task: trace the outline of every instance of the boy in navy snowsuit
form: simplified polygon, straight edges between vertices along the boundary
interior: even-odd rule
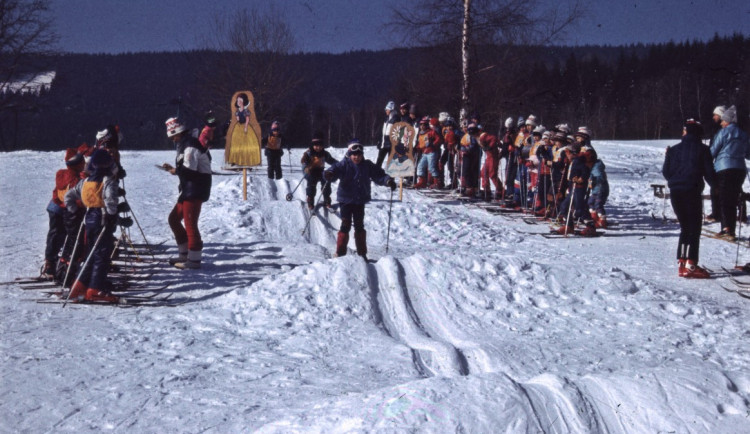
[[[340,205],[341,225],[337,236],[336,253],[337,257],[346,255],[350,229],[354,225],[354,235],[357,254],[367,259],[366,233],[364,226],[365,204],[371,200],[371,181],[377,184],[390,187],[392,191],[397,187],[394,179],[387,175],[384,170],[371,161],[364,158],[362,145],[357,139],[353,139],[349,144],[346,157],[325,171],[324,176],[327,181],[332,182],[336,180],[340,180],[337,192],[337,199]]]
[[[112,296],[107,290],[107,276],[110,265],[110,258],[114,245],[114,231],[120,221],[118,217],[119,187],[115,161],[105,149],[99,149],[92,154],[89,165],[91,172],[88,177],[66,192],[64,202],[69,213],[76,213],[79,201],[87,208],[84,216],[88,263],[72,286],[68,299],[76,301],[82,299],[89,301],[118,302],[118,297]]]
[[[331,190],[330,183],[326,182],[323,177],[324,167],[326,163],[330,165],[338,163],[324,148],[323,137],[322,133],[316,133],[312,139],[312,143],[308,150],[302,155],[301,162],[305,178],[307,182],[306,195],[308,209],[312,210],[314,207],[314,199],[317,193],[317,183],[323,184],[323,189],[324,203],[327,209],[331,207]]]

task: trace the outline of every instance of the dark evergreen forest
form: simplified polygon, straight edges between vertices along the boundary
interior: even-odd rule
[[[480,115],[485,128],[496,131],[506,117],[537,115],[548,128],[565,121],[572,126],[588,125],[593,131],[595,139],[631,140],[678,138],[684,119],[695,116],[707,124],[716,105],[737,105],[740,126],[747,130],[750,99],[750,38],[738,35],[708,41],[614,47],[477,47],[474,55],[471,112]],[[50,90],[36,94],[0,94],[0,150],[56,150],[94,140],[95,134],[109,124],[119,125],[126,139],[124,149],[170,149],[165,136],[164,120],[178,114],[192,127],[201,127],[204,112],[212,108],[221,123],[229,121],[231,91],[247,89],[240,83],[225,83],[226,94],[216,94],[217,68],[231,64],[232,53],[194,51],[165,53],[93,54],[63,54],[44,59],[57,74]],[[284,92],[287,97],[265,101],[259,119],[264,133],[275,119],[280,121],[288,143],[305,147],[314,131],[323,131],[331,145],[342,145],[355,135],[366,143],[378,142],[386,101],[417,103],[421,115],[447,111],[457,118],[460,100],[460,60],[455,46],[373,51],[360,51],[341,54],[294,54],[283,57],[280,64],[284,71],[295,78],[293,90]],[[275,94],[271,83],[265,94]],[[221,138],[214,145],[223,147]]]

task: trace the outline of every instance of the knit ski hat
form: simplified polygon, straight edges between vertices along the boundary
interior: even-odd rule
[[[65,160],[66,166],[72,167],[80,164],[84,162],[84,156],[78,152],[76,148],[67,148],[65,156]]]
[[[273,121],[271,125],[271,131],[277,131],[280,129],[280,125],[278,121]]]
[[[512,117],[508,117],[505,121],[504,126],[509,129],[513,126],[513,119]]]
[[[575,136],[586,136],[584,137],[589,138],[591,137],[591,133],[587,126],[580,126],[574,135]]]
[[[390,101],[386,104],[385,109],[386,110],[394,110],[395,108],[395,103],[394,101]]]
[[[363,147],[359,140],[357,138],[353,138],[349,143],[347,147],[347,156],[349,156],[353,154],[363,154]]]
[[[725,107],[727,106],[719,105],[714,110],[712,114],[714,115],[718,115],[720,117],[724,114],[727,108]]]
[[[167,136],[171,138],[172,137],[185,131],[186,129],[185,125],[176,117],[173,117],[168,119],[165,123],[167,132]]]
[[[703,135],[704,131],[702,126],[700,122],[692,118],[686,120],[683,127],[686,133],[694,136],[700,139]]]
[[[409,104],[408,102],[404,102],[400,104],[399,109],[408,110],[409,108]]]
[[[313,134],[312,141],[313,145],[320,144],[324,143],[323,142],[323,133],[319,131],[317,131]]]
[[[554,128],[558,131],[564,134],[569,134],[571,130],[569,125],[566,123],[562,123],[564,124],[559,124]]]
[[[438,121],[441,123],[443,123],[447,121],[447,120],[450,116],[448,112],[440,112],[438,117]]]
[[[725,111],[721,116],[721,120],[728,123],[735,123],[737,122],[737,118],[736,107],[733,105],[728,108]]]
[[[537,126],[537,119],[535,115],[529,115],[525,122],[525,125]]]
[[[544,126],[540,125],[535,128],[532,133],[533,135],[537,135],[542,136],[546,129]]]
[[[561,132],[556,132],[552,137],[553,140],[556,141],[565,142],[567,141],[567,137],[565,133]]]
[[[114,162],[110,154],[106,150],[102,149],[98,149],[92,154],[90,162],[92,169],[106,169],[112,166]]]

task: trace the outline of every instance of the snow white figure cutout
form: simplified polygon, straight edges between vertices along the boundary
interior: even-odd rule
[[[231,110],[233,114],[226,138],[225,155],[226,167],[237,168],[257,166],[261,164],[260,141],[260,128],[255,115],[253,94],[249,91],[239,91],[234,94],[231,100]]]

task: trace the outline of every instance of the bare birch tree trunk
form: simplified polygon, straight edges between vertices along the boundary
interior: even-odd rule
[[[469,50],[471,34],[470,35],[471,25],[471,0],[464,0],[464,15],[462,35],[462,100],[461,121],[464,121],[470,109],[470,99],[469,95],[470,85],[470,54]]]

